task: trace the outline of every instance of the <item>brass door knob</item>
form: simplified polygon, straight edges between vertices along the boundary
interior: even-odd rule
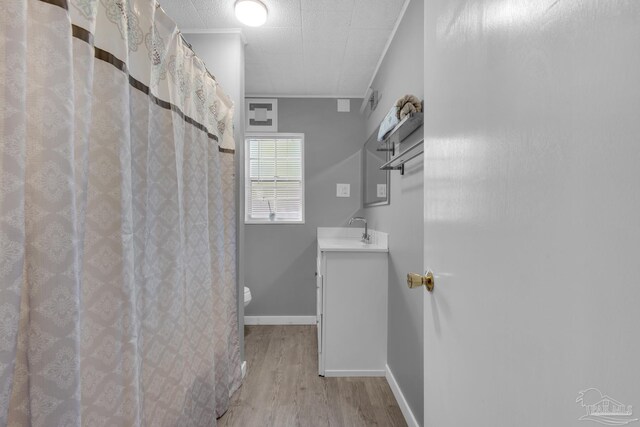
[[[415,288],[424,285],[429,292],[432,292],[434,288],[434,277],[432,271],[427,271],[424,276],[417,273],[407,273],[407,283],[409,288]]]

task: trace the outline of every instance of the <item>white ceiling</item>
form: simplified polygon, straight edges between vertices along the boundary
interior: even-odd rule
[[[406,0],[263,0],[269,11],[267,23],[259,28],[247,27],[237,21],[233,12],[235,0],[159,0],[162,7],[183,32],[241,28],[247,40],[245,60],[246,66],[245,82],[247,95],[289,96],[363,97]]]

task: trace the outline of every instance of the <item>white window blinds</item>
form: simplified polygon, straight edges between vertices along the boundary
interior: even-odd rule
[[[246,138],[246,156],[247,162],[245,170],[246,222],[304,222],[304,160],[303,156],[304,148],[304,136],[300,134],[273,134],[271,135],[251,136]]]

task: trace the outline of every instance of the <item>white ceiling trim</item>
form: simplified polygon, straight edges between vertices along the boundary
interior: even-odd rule
[[[220,28],[218,29],[186,29],[180,30],[181,33],[186,34],[239,34],[243,43],[246,45],[248,43],[245,35],[241,28]]]
[[[362,99],[362,95],[339,95],[335,94],[321,95],[310,95],[298,94],[300,95],[292,94],[250,94],[248,93],[244,95],[247,98],[299,98],[338,99],[344,99],[348,98],[353,99]]]
[[[363,94],[356,98],[364,98],[367,92],[372,85],[389,48],[393,40],[403,18],[406,11],[411,0],[405,0],[398,17],[391,32],[380,57],[378,61],[368,85]]]

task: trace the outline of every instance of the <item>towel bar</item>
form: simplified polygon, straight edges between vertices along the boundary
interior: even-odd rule
[[[421,140],[392,158],[381,166],[380,167],[381,170],[400,170],[402,175],[404,175],[404,164],[408,161],[413,159],[419,155],[423,153],[424,149],[423,144],[425,139],[421,139]]]

